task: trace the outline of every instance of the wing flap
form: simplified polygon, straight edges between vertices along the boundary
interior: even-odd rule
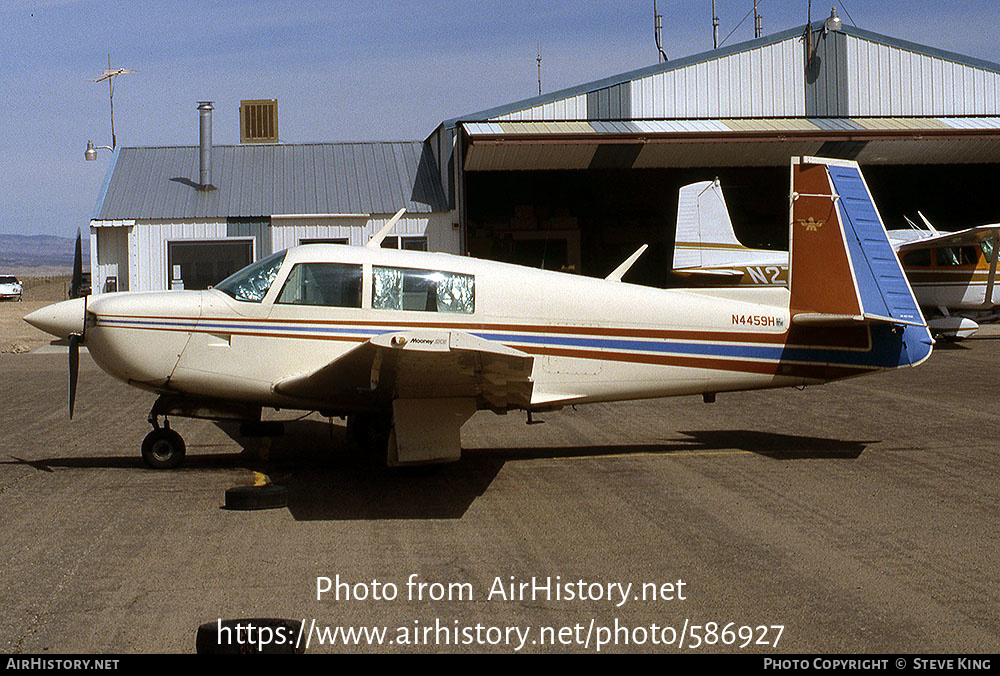
[[[377,393],[393,398],[477,397],[488,407],[499,410],[528,406],[530,402],[532,386],[530,376],[534,358],[512,348],[459,331],[406,331],[378,335],[316,370],[279,381],[272,386],[276,393],[312,401],[342,401],[363,393]]]

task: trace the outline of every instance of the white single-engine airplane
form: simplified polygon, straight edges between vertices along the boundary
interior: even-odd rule
[[[984,323],[1000,320],[1000,285],[995,284],[1000,224],[985,225],[954,232],[942,232],[936,229],[920,214],[927,229],[919,229],[911,223],[912,228],[887,230],[889,242],[902,260],[904,270],[933,333],[942,337],[958,339],[971,336]],[[717,180],[700,182],[682,187],[679,192],[673,272],[719,286],[787,286],[789,252],[745,247],[736,237],[720,185]]]
[[[154,468],[174,467],[183,459],[184,442],[165,420],[168,415],[259,422],[262,407],[319,411],[347,418],[349,435],[383,454],[391,465],[454,461],[461,457],[460,428],[476,410],[552,410],[564,405],[695,394],[711,402],[717,392],[807,385],[922,363],[931,353],[933,341],[855,163],[813,158],[793,158],[790,208],[791,288],[664,290],[620,282],[626,263],[603,280],[445,254],[380,249],[391,222],[364,247],[309,245],[288,249],[246,267],[209,290],[110,294],[61,302],[27,315],[27,322],[70,342],[70,404],[72,416],[78,344],[86,344],[94,360],[112,376],[159,395],[148,416],[153,428],[142,444],[142,458]]]

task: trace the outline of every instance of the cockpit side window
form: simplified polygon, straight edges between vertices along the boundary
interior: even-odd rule
[[[475,310],[475,280],[473,275],[439,271],[373,266],[372,308],[377,309],[389,309],[472,314]]]
[[[277,300],[278,304],[288,304],[356,308],[361,308],[362,290],[362,265],[331,263],[299,263],[292,268]]]
[[[258,261],[238,271],[213,287],[239,301],[260,303],[266,295],[272,284],[283,262],[286,251],[281,251]]]

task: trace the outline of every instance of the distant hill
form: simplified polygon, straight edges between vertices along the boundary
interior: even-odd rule
[[[45,235],[14,235],[0,234],[0,273],[9,268],[38,268],[49,267],[72,268],[76,237],[71,238]],[[82,244],[83,263],[85,270],[89,265],[90,246],[88,239],[84,238]]]

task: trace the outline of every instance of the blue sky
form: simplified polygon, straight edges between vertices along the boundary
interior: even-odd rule
[[[288,142],[424,139],[442,120],[537,94],[536,45],[541,44],[543,91],[551,91],[657,63],[652,34],[652,0],[520,0],[353,2],[178,0],[169,1],[0,0],[0,113],[7,126],[0,149],[0,233],[69,235],[88,224],[111,154],[103,150],[95,163],[82,159],[88,138],[103,146],[111,143],[107,85],[90,82],[106,68],[109,52],[114,65],[139,71],[117,79],[115,87],[115,130],[119,145],[184,145],[197,143],[197,101],[215,100],[214,139],[217,144],[237,143],[239,99],[278,98],[281,139]],[[996,0],[815,0],[812,18],[826,17],[831,5],[845,8],[861,28],[1000,63],[1000,9]],[[711,0],[659,0],[667,55],[676,58],[712,49]],[[765,34],[805,23],[807,0],[761,0]],[[716,0],[723,38],[752,7],[752,0]],[[754,37],[750,18],[728,39],[728,45]]]

